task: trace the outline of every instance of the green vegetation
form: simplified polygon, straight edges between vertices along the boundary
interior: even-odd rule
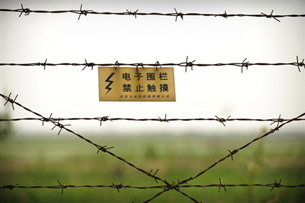
[[[42,136],[23,137],[14,137],[0,144],[0,185],[14,184],[27,185],[58,185],[57,180],[64,184],[118,184],[142,186],[158,185],[153,179],[139,172],[111,156],[102,153],[96,154],[97,150],[89,144],[71,135],[49,136]],[[147,171],[159,169],[158,175],[170,182],[180,180],[194,175],[228,153],[228,149],[234,149],[255,138],[248,136],[187,136],[135,136],[89,137],[94,141],[102,145],[115,146],[112,151]],[[217,184],[220,177],[224,183],[272,183],[276,180],[282,179],[282,184],[288,185],[301,184],[305,183],[305,144],[304,135],[297,139],[292,135],[279,136],[273,135],[255,143],[234,156],[234,161],[228,159],[189,184]],[[105,188],[83,188],[79,189],[69,188],[61,195],[61,190],[47,189],[28,189],[0,190],[0,196],[1,202],[116,202],[141,202],[158,193],[160,189],[145,190],[127,189],[121,189],[119,193],[115,189]],[[305,189],[276,188],[270,193],[271,188],[261,187],[252,188],[238,187],[227,187],[227,193],[222,187],[218,193],[218,186],[214,188],[189,188],[180,189],[198,200],[205,202],[305,202]],[[192,202],[175,191],[170,191],[157,198],[154,202]]]
[[[13,126],[12,122],[0,122],[0,142],[4,140],[13,135]],[[2,112],[1,114],[0,112],[0,119],[9,119],[11,118],[10,113],[6,112]]]

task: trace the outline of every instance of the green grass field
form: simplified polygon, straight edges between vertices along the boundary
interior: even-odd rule
[[[139,172],[120,161],[104,153],[96,154],[96,148],[72,135],[48,136],[41,135],[26,138],[14,137],[0,142],[0,185],[14,184],[27,185],[57,185],[57,179],[64,184],[118,184],[142,186],[158,185],[153,179]],[[151,169],[159,169],[158,175],[170,182],[180,180],[194,175],[228,153],[228,149],[236,149],[256,136],[194,136],[190,135],[180,136],[139,136],[108,136],[102,137],[94,136],[89,138],[101,145],[116,146],[112,151],[147,171]],[[297,140],[294,135],[279,135],[274,134],[252,145],[234,156],[234,161],[228,159],[189,184],[217,184],[220,177],[225,184],[234,183],[272,183],[276,180],[282,180],[283,185],[305,184],[305,140],[302,134]],[[150,198],[162,190],[158,189],[145,190],[127,189],[121,189],[119,193],[115,189],[107,188],[68,188],[61,194],[61,189],[16,189],[12,190],[6,189],[0,190],[0,202],[121,202],[141,202]],[[271,188],[261,187],[227,187],[227,192],[222,188],[219,193],[217,186],[213,188],[182,188],[181,190],[202,202],[305,202],[305,188],[292,189],[288,188],[276,188],[270,193]],[[191,202],[189,199],[174,191],[168,191],[152,202]]]

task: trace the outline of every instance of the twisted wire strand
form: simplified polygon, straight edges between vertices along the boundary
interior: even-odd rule
[[[227,67],[225,66],[239,67],[242,74],[245,68],[247,71],[249,67],[254,66],[286,66],[297,67],[298,71],[301,72],[301,68],[305,68],[304,59],[300,60],[298,56],[296,56],[296,61],[292,62],[278,62],[274,63],[268,62],[251,62],[247,61],[247,58],[240,62],[216,63],[195,63],[196,60],[190,61],[187,56],[185,61],[178,63],[172,62],[164,63],[160,63],[158,60],[154,63],[144,63],[140,62],[134,63],[122,63],[117,61],[114,63],[102,63],[88,62],[85,58],[85,63],[68,62],[64,62],[54,63],[47,62],[47,59],[43,62],[17,63],[17,62],[4,63],[0,63],[0,66],[12,66],[12,67],[16,66],[25,67],[42,66],[46,71],[46,67],[65,66],[70,66],[75,67],[82,66],[82,71],[91,66],[92,71],[94,66],[105,67],[113,67],[120,68],[120,66],[141,68],[148,67],[155,67],[156,69],[159,67],[181,67],[185,68],[185,73],[190,67],[192,71],[194,67]]]
[[[279,18],[301,18],[305,17],[305,14],[273,14],[274,10],[272,10],[270,14],[268,14],[261,12],[256,14],[238,13],[228,13],[225,11],[222,13],[211,13],[189,12],[181,12],[174,8],[173,12],[139,12],[139,9],[133,11],[126,9],[126,11],[122,12],[105,11],[101,11],[89,10],[83,9],[82,5],[80,5],[80,9],[60,10],[44,10],[25,8],[21,3],[21,8],[13,9],[4,8],[0,8],[0,12],[19,13],[19,17],[23,16],[21,15],[27,16],[32,13],[41,14],[63,14],[67,13],[74,14],[78,16],[79,21],[82,16],[95,15],[118,16],[134,16],[136,20],[138,16],[157,16],[170,17],[174,17],[177,22],[178,18],[183,20],[185,16],[190,17],[190,16],[197,17],[217,17],[230,18],[237,17],[258,18],[273,19],[280,23]]]
[[[164,123],[173,122],[189,122],[193,121],[197,122],[204,121],[214,121],[219,122],[223,124],[226,122],[272,122],[271,124],[288,121],[291,119],[287,118],[230,118],[221,118],[217,116],[213,117],[208,117],[186,118],[159,118],[161,117],[155,118],[142,118],[122,117],[114,117],[104,116],[100,117],[76,117],[58,118],[52,117],[51,119],[55,121],[99,121],[102,126],[102,122],[112,121],[120,121],[143,122],[166,122]],[[0,118],[0,122],[8,122],[29,121],[44,121],[44,119],[42,118],[26,117],[22,118]],[[301,118],[294,120],[297,121],[305,121],[305,118]]]
[[[205,184],[207,185],[199,184],[189,184],[181,185],[178,187],[183,188],[203,188],[220,187],[224,187],[222,186],[229,187],[276,187],[274,186],[281,188],[279,187],[288,188],[298,188],[305,187],[305,184],[287,185],[271,183],[265,184],[258,183],[252,184],[241,183],[237,184]],[[120,184],[103,185],[103,184],[92,185],[88,184],[83,185],[65,184],[64,183],[65,188],[108,188],[119,189],[137,189],[141,190],[150,189],[163,189],[168,187],[168,185],[143,186],[126,185]],[[63,185],[31,185],[7,184],[9,185],[4,185],[0,186],[0,189],[54,189],[61,189]]]

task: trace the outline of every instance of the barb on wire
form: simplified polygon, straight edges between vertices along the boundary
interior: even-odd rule
[[[226,118],[220,118],[216,115],[215,114],[216,120],[217,121],[224,125],[225,127],[225,122],[232,116],[230,116]]]
[[[12,190],[19,187],[19,184],[15,184],[17,185],[4,185],[1,187],[0,188],[1,189],[8,189]]]
[[[116,61],[113,66],[115,67],[115,71],[116,70],[119,68],[120,64],[118,61]]]
[[[271,192],[275,187],[278,188],[282,186],[281,183],[281,178],[279,182],[276,181],[276,179],[270,191]]]
[[[53,130],[57,127],[60,129],[58,133],[58,135],[61,133],[62,129],[66,127],[67,126],[71,126],[71,124],[64,124],[66,125],[59,123],[59,119],[60,120],[59,118],[57,122],[54,122],[54,119],[53,121],[54,127],[50,130]],[[47,119],[52,122],[50,119],[51,118]],[[43,118],[44,120],[43,121],[47,120],[44,118]]]
[[[300,63],[297,55],[296,57],[296,65],[300,73],[301,72],[301,68],[303,65],[305,69],[304,58]]]
[[[153,177],[157,184],[158,182],[158,180],[154,178],[158,172],[160,170],[158,169],[156,170],[152,176],[153,169],[152,168],[148,175],[149,176]]]
[[[140,68],[138,67],[144,68],[144,64],[142,63],[137,63],[135,64],[136,68]]]
[[[279,125],[279,124],[285,121],[286,120],[281,118],[281,113],[276,121],[275,119],[270,125],[274,125],[272,124],[277,123],[277,129]]]
[[[197,13],[193,12],[189,13],[178,12],[176,8],[174,8],[174,12],[167,13],[157,12],[138,12],[139,10],[134,11],[130,11],[126,8],[126,12],[121,12],[101,11],[87,10],[83,10],[81,5],[79,10],[37,10],[33,9],[25,8],[21,4],[21,8],[16,9],[12,9],[0,8],[0,12],[15,12],[20,13],[19,18],[22,14],[29,15],[30,13],[47,14],[58,14],[69,13],[78,15],[78,21],[81,16],[94,15],[106,15],[127,16],[125,15],[131,16],[135,16],[135,18],[138,16],[152,16],[175,17],[176,22],[179,17],[183,20],[184,16],[203,17],[217,17],[230,18],[237,17],[242,18],[240,17],[255,18],[272,18],[277,21],[280,22],[279,18],[301,18],[305,17],[305,14],[282,14],[274,15],[272,10],[270,14],[266,14],[262,12],[257,14],[237,13],[227,13],[226,11],[223,13]]]
[[[83,10],[82,8],[82,4],[81,4],[79,12],[79,15],[78,20],[80,20],[81,16],[82,15],[87,16],[88,13],[93,11],[91,10]]]
[[[112,185],[116,190],[117,188],[118,193],[119,191],[119,190],[123,188],[122,182],[121,184],[116,184],[112,183]]]
[[[226,11],[225,11],[222,16],[223,17],[227,19],[228,17],[228,15]]]
[[[105,152],[106,152],[110,149],[114,148],[114,146],[109,147],[106,145],[104,146],[99,146],[98,148],[97,155],[100,151]]]
[[[22,3],[21,5],[21,9],[17,9],[21,12],[20,13],[19,17],[21,17],[24,12],[25,17],[26,16],[28,16],[31,12],[32,11],[28,8],[24,8]]]
[[[161,117],[158,118],[160,122],[167,122],[168,124],[169,120],[167,119],[167,115],[166,113],[164,119],[160,118]]]
[[[82,70],[82,71],[86,69],[87,67],[91,67],[91,69],[92,71],[95,64],[91,62],[89,64],[85,58],[85,65],[83,69]]]
[[[182,21],[183,19],[184,14],[180,12],[177,11],[176,8],[174,8],[176,16],[175,14],[175,22],[177,22],[178,17],[181,17]]]
[[[57,181],[59,185],[59,188],[61,188],[61,194],[63,194],[65,188],[66,189],[69,187],[67,185],[63,184],[58,180]]]
[[[109,119],[109,116],[102,116],[104,117],[100,117],[99,120],[100,122],[100,126],[102,126],[102,122],[105,122],[112,119]]]
[[[196,60],[188,61],[188,55],[185,61],[178,63],[171,62],[165,63],[159,63],[159,61],[152,63],[144,63],[140,62],[130,63],[120,63],[117,61],[114,63],[100,63],[90,62],[89,64],[85,58],[85,63],[77,63],[73,62],[67,63],[68,62],[62,63],[53,63],[47,62],[47,58],[44,62],[20,63],[11,62],[9,63],[0,63],[0,66],[18,66],[23,67],[40,66],[44,66],[44,70],[46,66],[54,67],[57,66],[71,66],[75,67],[79,66],[83,67],[82,70],[84,70],[88,67],[91,67],[92,70],[94,66],[107,67],[115,67],[116,69],[122,66],[136,67],[136,68],[140,67],[144,68],[145,67],[173,67],[173,66],[185,68],[186,73],[189,66],[193,71],[193,67],[221,67],[230,66],[237,67],[241,68],[241,73],[243,73],[244,68],[248,69],[251,66],[288,66],[297,67],[300,73],[301,71],[301,67],[305,67],[304,63],[304,59],[300,62],[298,56],[296,58],[297,61],[289,62],[279,62],[275,63],[261,62],[256,62],[250,63],[246,58],[241,62],[216,63],[196,63],[195,64]]]
[[[131,15],[135,16],[135,20],[137,17],[137,13],[139,9],[138,9],[135,11],[129,11],[127,8],[126,10],[128,15],[130,16]]]
[[[161,67],[161,65],[159,61],[156,61],[154,65],[156,67],[156,71],[158,71],[158,67],[162,68]]]
[[[269,15],[268,15],[262,12],[260,13],[263,15],[267,18],[272,18],[277,21],[280,22],[280,20],[276,18],[273,14],[273,10],[274,11],[273,9]]]
[[[219,178],[219,193],[222,186],[223,187],[226,193],[227,189],[226,191],[226,185],[224,184],[223,183],[221,178]]]
[[[242,63],[241,66],[241,73],[243,73],[243,68],[245,67],[247,71],[249,66],[249,61],[245,61],[248,59],[246,58],[245,58]]]
[[[233,160],[233,155],[237,153],[239,151],[235,149],[233,150],[232,151],[228,149],[229,153],[229,157],[230,155],[232,162]]]
[[[55,123],[56,122],[52,117],[52,112],[49,117],[50,118],[42,118],[40,119],[39,117],[39,120],[42,120],[42,126],[44,126],[44,122],[50,122]]]
[[[5,101],[4,107],[9,101],[11,103],[13,111],[14,109],[15,111],[14,104],[15,102],[16,104],[16,100],[18,96],[18,94],[16,95],[14,99],[12,99],[10,98],[11,94],[11,92],[7,98],[5,98],[6,102]]]
[[[47,60],[46,58],[45,61],[42,65],[44,68],[44,70],[46,70],[46,66]]]
[[[186,58],[186,61],[184,62],[185,66],[185,72],[187,72],[187,68],[190,67],[193,72],[193,68],[194,62],[197,60],[190,61],[189,63],[188,59],[188,55]]]

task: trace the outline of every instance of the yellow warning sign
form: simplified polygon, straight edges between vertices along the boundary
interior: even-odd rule
[[[176,101],[175,91],[174,72],[173,68],[127,68],[122,67],[118,68],[112,67],[99,67],[98,71],[99,81],[99,100],[102,101]]]

